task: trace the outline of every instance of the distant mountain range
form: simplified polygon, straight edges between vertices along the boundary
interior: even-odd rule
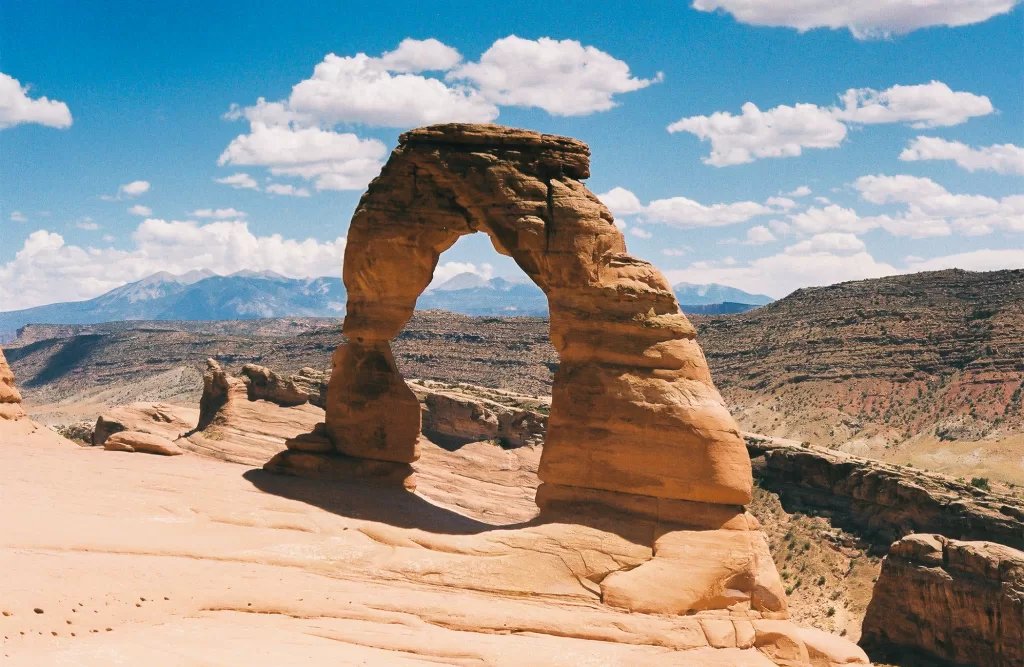
[[[281,317],[341,317],[345,314],[346,291],[340,278],[291,279],[272,272],[244,271],[221,277],[208,271],[195,271],[179,276],[161,272],[86,301],[59,303],[16,311],[0,312],[0,337],[29,323],[62,324],[89,324],[112,321],[143,320],[230,320]],[[419,310],[436,309],[477,316],[547,316],[547,298],[533,282],[499,278],[485,279],[473,273],[462,273],[424,292],[416,303]],[[674,288],[684,312],[704,314],[741,313],[771,302],[771,298],[716,284],[696,285],[681,283]]]
[[[679,283],[673,286],[677,299],[686,312],[698,312],[687,310],[687,306],[710,306],[726,304],[756,306],[766,305],[775,301],[771,297],[761,294],[751,294],[738,289],[713,283],[705,284]]]

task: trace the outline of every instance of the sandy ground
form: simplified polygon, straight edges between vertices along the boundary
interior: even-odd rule
[[[4,665],[256,665],[310,664],[605,665],[771,665],[755,650],[694,648],[694,618],[632,614],[601,605],[593,583],[602,573],[650,559],[653,525],[640,522],[583,525],[539,520],[520,479],[533,473],[538,452],[526,449],[509,452],[482,442],[453,452],[431,448],[423,458],[420,494],[271,476],[247,466],[187,455],[169,458],[74,447],[30,445],[0,437],[0,573],[0,633]]]

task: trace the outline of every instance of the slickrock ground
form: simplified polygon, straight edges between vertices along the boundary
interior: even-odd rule
[[[989,667],[1019,667],[1024,664],[1024,552],[990,542],[965,542],[927,534],[918,534],[905,538],[893,545],[883,564],[882,571],[864,622],[864,632],[861,642],[876,658],[899,660],[914,656],[966,665],[983,665]]]
[[[535,449],[509,451],[482,442],[454,452],[424,446],[419,494],[274,476],[247,466],[187,455],[169,458],[105,452],[96,448],[50,449],[10,442],[0,449],[4,511],[0,516],[0,570],[19,574],[0,578],[0,627],[5,665],[54,665],[331,664],[672,665],[773,665],[756,649],[712,649],[707,642],[750,642],[775,644],[796,631],[778,622],[733,623],[724,615],[679,617],[628,613],[600,603],[596,584],[605,574],[650,560],[654,523],[587,519],[538,521],[522,480],[536,466]],[[830,638],[801,630],[802,641],[828,645]]]
[[[0,520],[0,567],[26,575],[0,580],[0,626],[5,664],[263,664],[330,661],[340,664],[574,664],[811,665],[867,664],[860,650],[835,636],[750,611],[745,605],[677,617],[672,605],[748,595],[738,590],[702,590],[702,582],[719,580],[718,569],[746,578],[751,531],[740,530],[692,531],[605,510],[538,513],[534,499],[541,448],[529,445],[509,450],[483,441],[445,449],[423,439],[417,469],[419,492],[280,477],[224,460],[253,443],[250,427],[282,446],[280,413],[305,414],[311,405],[284,407],[263,399],[265,385],[252,379],[275,377],[265,369],[250,369],[243,380],[209,364],[198,426],[188,437],[204,434],[208,447],[170,458],[75,447],[57,450],[11,440],[0,451],[0,464],[12,482],[4,486],[5,515]],[[105,436],[106,445],[166,438],[126,427],[170,429],[179,417],[164,407],[135,404],[100,423],[127,428]],[[479,393],[524,403],[531,399],[466,386],[452,395],[463,401]],[[672,588],[647,584],[653,569],[679,573]],[[731,586],[765,585],[737,580]]]

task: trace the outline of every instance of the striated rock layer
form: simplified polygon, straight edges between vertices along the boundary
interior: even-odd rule
[[[24,418],[25,414],[21,404],[22,398],[15,385],[14,375],[7,362],[2,350],[0,348],[0,419],[14,420]]]
[[[209,359],[203,378],[204,382],[197,427],[175,442],[182,448],[202,455],[234,462],[259,465],[283,450],[287,440],[310,431],[323,420],[323,410],[307,403],[285,407],[267,399],[275,397],[273,393],[261,393],[259,386],[254,390],[249,377],[241,378],[232,376],[213,359]],[[263,395],[267,398],[252,398]]]
[[[21,404],[22,398],[15,384],[15,377],[8,364],[1,348],[0,350],[0,445],[19,443],[28,443],[41,446],[55,446],[60,448],[77,447],[75,443],[30,419]]]
[[[778,494],[786,508],[829,516],[835,524],[862,535],[880,547],[887,547],[895,540],[915,532],[937,533],[955,539],[990,541],[1024,549],[1024,501],[1011,495],[993,493],[941,474],[925,472],[815,447],[807,447],[751,435],[747,441],[759,486]]]
[[[337,349],[327,403],[327,434],[340,454],[407,463],[418,458],[419,408],[396,368],[389,345],[412,315],[418,295],[429,285],[440,254],[465,234],[487,232],[498,252],[512,257],[549,298],[552,341],[559,354],[546,444],[539,472],[544,483],[568,487],[739,506],[750,500],[751,482],[749,460],[737,428],[714,387],[693,327],[681,312],[668,282],[652,265],[627,254],[624,239],[607,208],[579,181],[589,177],[589,148],[572,139],[494,125],[447,124],[403,133],[398,147],[360,201],[350,226],[344,271],[348,300],[344,331],[350,341]]]
[[[983,665],[987,667],[1021,667],[1024,663],[1024,552],[990,542],[965,542],[927,534],[915,534],[895,543],[885,561],[864,621],[861,643],[876,660],[899,660],[916,654],[958,665]]]

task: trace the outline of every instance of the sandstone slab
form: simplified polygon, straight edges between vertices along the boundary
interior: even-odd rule
[[[122,431],[109,436],[104,443],[104,449],[118,451],[128,451],[146,453],[167,456],[176,456],[186,453],[173,442],[168,439],[154,434],[137,431]]]
[[[198,422],[199,409],[164,403],[138,402],[112,408],[100,415],[93,430],[92,443],[95,446],[103,445],[111,435],[124,431],[142,432],[160,436],[170,440],[174,440],[195,428]]]

